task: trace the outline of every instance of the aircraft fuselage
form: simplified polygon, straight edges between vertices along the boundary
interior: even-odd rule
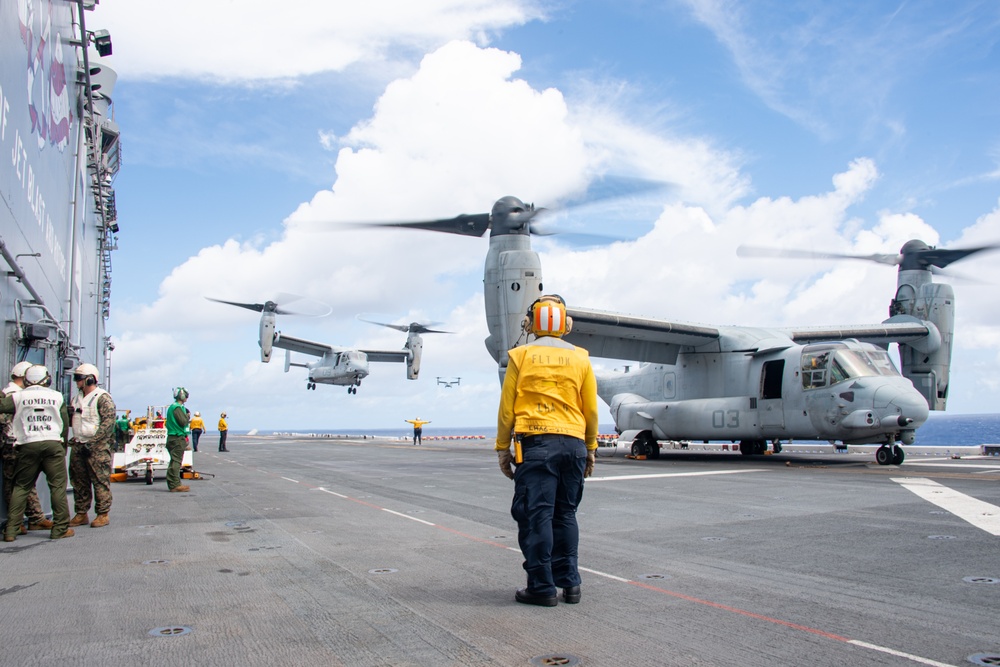
[[[647,364],[631,372],[598,373],[598,393],[609,406],[619,432],[649,432],[656,440],[827,440],[848,443],[912,443],[914,430],[926,421],[929,406],[907,378],[900,376],[884,350],[870,344],[850,340],[806,345],[789,344],[762,353],[736,349],[704,351],[700,349],[682,349],[675,364]],[[725,348],[726,337],[721,338],[719,347]],[[774,341],[774,331],[767,336]]]
[[[346,351],[328,354],[316,361],[307,365],[309,372],[309,381],[318,384],[326,384],[340,386],[360,385],[361,381],[369,374],[369,363],[365,354],[355,351]]]

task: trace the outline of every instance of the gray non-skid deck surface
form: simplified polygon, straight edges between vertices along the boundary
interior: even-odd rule
[[[1000,652],[1000,584],[965,582],[964,577],[1000,577],[1000,539],[916,497],[891,479],[905,474],[925,476],[993,505],[1000,504],[998,470],[952,467],[882,470],[862,459],[849,463],[790,457],[679,456],[648,462],[601,459],[580,510],[584,602],[549,609],[517,605],[512,592],[524,582],[509,507],[512,485],[496,468],[495,455],[484,441],[428,443],[419,448],[396,442],[235,436],[230,454],[198,453],[195,467],[216,477],[191,482],[191,494],[168,494],[164,481],[115,484],[110,527],[77,529],[77,537],[55,542],[39,531],[0,547],[2,665],[530,665],[548,655],[587,665],[867,665],[966,664],[970,654]],[[641,474],[675,475],[645,479],[601,480]]]

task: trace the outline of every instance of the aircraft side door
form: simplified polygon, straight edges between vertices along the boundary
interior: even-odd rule
[[[759,423],[762,429],[785,429],[785,424],[782,395],[785,360],[780,359],[763,362],[761,373],[759,398],[757,403]]]

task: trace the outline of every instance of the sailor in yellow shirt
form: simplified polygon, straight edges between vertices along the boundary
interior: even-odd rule
[[[220,433],[219,452],[228,452],[226,443],[228,430],[228,426],[226,420],[226,413],[224,412],[220,414],[220,418],[218,424],[218,429]]]
[[[205,429],[205,425],[203,420],[200,415],[200,412],[196,411],[190,421],[189,426],[191,432],[192,446],[194,452],[198,451],[199,440]]]
[[[422,441],[421,439],[422,433],[422,426],[432,422],[423,420],[418,417],[416,419],[410,420],[404,420],[404,421],[413,425],[413,445],[420,445]]]
[[[583,494],[584,478],[592,474],[597,446],[598,410],[596,383],[588,352],[560,339],[571,329],[572,320],[566,316],[565,302],[555,294],[536,299],[527,312],[522,327],[537,338],[523,346],[511,349],[499,406],[496,445],[501,471],[516,482],[511,513],[518,525],[518,540],[524,559],[523,567],[527,574],[527,586],[515,592],[517,602],[545,606],[557,606],[557,588],[562,588],[565,603],[579,603],[581,596],[578,556],[579,531],[575,512]],[[512,439],[518,449],[516,457],[511,453]],[[516,458],[516,472],[510,468]]]

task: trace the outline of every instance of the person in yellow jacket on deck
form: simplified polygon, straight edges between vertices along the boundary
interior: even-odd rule
[[[557,606],[557,588],[562,588],[564,602],[574,604],[581,600],[578,554],[579,533],[576,512],[584,490],[584,478],[592,475],[597,447],[598,413],[596,382],[588,352],[561,339],[573,327],[562,297],[547,294],[531,304],[522,324],[525,332],[536,337],[523,346],[511,348],[499,405],[496,444],[500,468],[515,484],[511,513],[518,525],[518,540],[524,559],[523,567],[527,574],[527,587],[516,590],[515,601],[526,604]]]
[[[200,412],[196,411],[190,421],[189,426],[191,434],[192,448],[194,452],[198,452],[198,446],[200,437],[206,428],[203,420],[200,415]]]
[[[218,429],[220,433],[219,450],[221,452],[227,452],[229,451],[226,444],[228,429],[228,425],[226,421],[226,413],[224,412],[220,414],[220,418],[218,424]]]
[[[413,445],[420,445],[422,442],[422,426],[432,422],[425,420],[421,420],[418,416],[416,419],[410,420],[404,420],[404,421],[413,425]]]

